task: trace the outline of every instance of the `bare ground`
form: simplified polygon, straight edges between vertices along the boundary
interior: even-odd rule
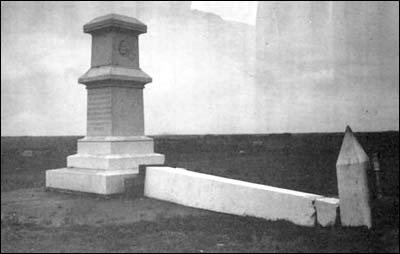
[[[169,218],[179,216],[185,216],[189,215],[198,216],[210,214],[207,211],[181,206],[170,203],[144,197],[133,199],[125,196],[121,196],[117,198],[104,198],[91,195],[77,194],[69,194],[44,190],[44,188],[32,188],[30,189],[22,189],[9,192],[1,193],[1,219],[21,224],[33,224],[46,227],[55,227],[75,225],[86,225],[93,226],[114,225],[139,222],[140,221],[154,221],[161,218]]]
[[[301,227],[285,221],[267,221],[260,219],[222,214],[186,207],[152,199],[123,197],[108,199],[85,195],[73,195],[54,192],[47,192],[42,188],[32,188],[1,193],[1,252],[175,252],[369,252],[399,252],[398,237],[398,230],[384,224],[379,229],[369,230],[365,228],[344,228],[340,227],[324,228],[317,227],[311,228]]]

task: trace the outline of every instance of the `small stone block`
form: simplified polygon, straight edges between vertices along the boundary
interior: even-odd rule
[[[330,226],[334,226],[336,224],[338,216],[339,200],[340,199],[334,198],[323,197],[321,198],[317,198],[315,202],[315,205],[317,213],[317,220],[318,224],[324,227]]]

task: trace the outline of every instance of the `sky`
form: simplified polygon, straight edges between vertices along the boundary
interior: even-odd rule
[[[305,54],[301,45],[310,46],[306,36],[302,36],[304,23],[297,22],[301,16],[301,9],[285,7],[278,25],[271,21],[265,22],[281,29],[278,33],[265,32],[266,53],[255,52],[256,37],[255,32],[256,2],[207,2],[195,1],[191,9],[212,13],[220,16],[195,13],[186,20],[176,21],[164,14],[143,21],[148,25],[148,33],[140,36],[140,67],[154,79],[144,90],[145,102],[145,129],[147,135],[170,134],[210,134],[308,132],[342,132],[349,123],[355,131],[373,131],[398,130],[398,75],[393,79],[392,74],[398,60],[398,47],[393,49],[390,37],[388,46],[379,47],[388,41],[371,39],[364,45],[361,39],[363,35],[350,30],[346,33],[350,40],[344,49],[339,38],[332,41],[340,41],[333,48],[339,57],[334,63],[318,60],[322,55]],[[112,12],[134,17],[136,2],[2,2],[1,13],[1,136],[40,135],[86,135],[86,88],[76,82],[90,67],[91,37],[82,31],[82,26],[93,18]],[[368,23],[366,29],[372,28],[383,33],[379,38],[391,33],[392,27],[398,27],[398,22],[375,27]],[[348,64],[362,59],[378,60],[367,64],[372,68],[357,64]],[[258,62],[261,72],[255,70],[254,59],[260,56],[266,56]],[[359,45],[365,46],[370,53],[359,56]],[[354,18],[348,25],[357,28],[358,19]],[[313,51],[330,53],[322,47]]]
[[[191,8],[208,12],[214,13],[222,17],[223,19],[246,23],[251,25],[255,25],[257,8],[258,2],[256,1],[192,1]]]

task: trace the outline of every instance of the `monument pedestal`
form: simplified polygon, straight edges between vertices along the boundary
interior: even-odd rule
[[[96,169],[78,168],[59,168],[61,169],[46,170],[46,188],[50,188],[82,192],[93,193],[103,195],[108,195],[121,193],[125,192],[125,179],[134,178],[138,176],[138,169],[126,170],[116,170],[108,171]]]
[[[124,181],[128,178],[137,177],[139,165],[164,164],[164,155],[154,153],[154,144],[152,139],[144,135],[143,89],[145,84],[151,82],[151,78],[139,68],[138,35],[147,31],[147,26],[134,18],[113,14],[94,19],[84,26],[84,32],[92,34],[92,51],[91,68],[79,79],[79,83],[86,85],[88,94],[87,121],[87,136],[79,140],[77,154],[67,157],[67,168],[55,169],[46,171],[46,187],[52,188],[94,193],[107,195],[125,192]]]

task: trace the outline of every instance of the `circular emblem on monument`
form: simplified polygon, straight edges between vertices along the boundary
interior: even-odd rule
[[[128,57],[130,54],[131,50],[127,41],[126,40],[122,40],[119,44],[118,50],[121,56],[123,56]]]
[[[128,39],[124,38],[126,39],[121,40],[118,46],[118,51],[121,56],[126,57],[130,60],[133,61],[137,56],[137,52],[135,52],[134,47],[131,43],[129,43]]]

